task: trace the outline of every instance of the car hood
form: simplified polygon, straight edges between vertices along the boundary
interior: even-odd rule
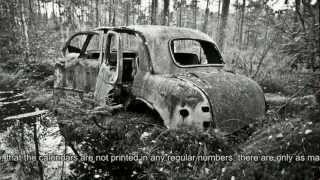
[[[265,111],[265,101],[263,92],[259,85],[254,81],[247,77],[223,71],[217,71],[215,72],[194,72],[179,74],[178,73],[177,78],[187,81],[192,83],[204,92],[210,102],[212,111],[213,119],[217,128],[221,129],[223,132],[230,133],[247,125],[248,125],[258,119],[264,117]]]

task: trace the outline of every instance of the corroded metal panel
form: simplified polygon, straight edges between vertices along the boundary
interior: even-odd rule
[[[160,115],[163,120],[165,125],[170,128],[176,128],[183,124],[191,125],[201,129],[205,128],[203,127],[204,122],[212,122],[212,116],[211,118],[210,108],[207,112],[203,112],[203,107],[209,108],[209,102],[203,93],[195,86],[191,83],[181,80],[170,75],[155,75],[148,73],[137,73],[137,79],[133,85],[132,89],[133,91],[133,95],[137,97],[145,100],[150,103],[153,107]]]
[[[96,80],[98,72],[98,67],[99,63],[97,60],[91,59],[85,59],[73,57],[65,57],[62,62],[58,63],[57,62],[56,68],[55,77],[56,75],[55,88],[61,87],[68,88],[77,90],[81,90],[85,92],[92,92],[95,88]]]
[[[211,104],[214,120],[216,127],[220,129],[224,132],[230,133],[243,127],[255,121],[264,117],[265,109],[265,101],[263,92],[257,83],[250,79],[246,77],[241,75],[237,75],[230,73],[222,71],[210,73],[201,71],[197,72],[184,74],[179,75],[180,78],[184,79],[193,83],[202,89],[206,94]]]
[[[209,36],[199,31],[187,28],[182,28],[162,26],[146,25],[137,25],[135,26],[129,26],[129,28],[141,33],[145,38],[148,49],[149,47],[150,56],[153,68],[155,73],[164,74],[171,74],[177,71],[181,71],[183,69],[178,68],[173,62],[169,48],[169,41],[173,39],[189,38],[207,41],[215,44]]]

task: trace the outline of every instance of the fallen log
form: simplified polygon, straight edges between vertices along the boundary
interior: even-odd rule
[[[26,98],[28,99],[20,99],[15,101],[7,102],[0,102],[0,107],[11,104],[18,104],[16,103],[26,102],[30,100],[31,99]]]
[[[26,113],[13,116],[10,116],[3,119],[3,120],[7,121],[12,120],[17,120],[21,119],[28,118],[41,115],[46,113],[50,111],[46,110],[38,110],[38,111]]]
[[[24,93],[20,93],[15,95],[2,98],[0,98],[0,103],[3,103],[5,101],[9,102],[9,100],[16,99],[21,97],[22,99],[24,97]]]
[[[267,93],[265,95],[266,101],[269,105],[276,106],[288,105],[288,106],[292,105],[297,106],[314,106],[318,105],[315,95],[309,95],[298,97],[294,97],[292,98],[275,94],[271,94]]]
[[[118,105],[111,106],[107,105],[103,106],[99,106],[95,108],[92,110],[88,111],[88,113],[93,114],[108,115],[112,115],[113,112],[122,108],[123,108],[123,105],[122,104],[118,104]]]

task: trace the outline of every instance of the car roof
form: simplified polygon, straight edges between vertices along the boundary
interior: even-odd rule
[[[175,39],[194,39],[206,41],[210,42],[215,44],[211,38],[206,34],[197,30],[192,29],[188,28],[176,27],[169,26],[149,25],[131,25],[133,26],[115,27],[99,27],[94,30],[97,31],[107,31],[111,30],[113,31],[120,32],[137,33],[143,37],[147,46],[149,50],[152,66],[155,72],[162,73],[167,73],[172,72],[175,67],[172,60],[172,56],[169,48],[169,44],[170,40]]]
[[[105,26],[99,27],[94,29],[94,31],[99,31],[104,30],[104,31],[108,30],[121,31],[119,30],[128,31],[133,31],[141,33],[145,37],[147,41],[149,40],[153,40],[158,39],[165,40],[181,38],[188,38],[197,39],[201,40],[212,41],[210,37],[206,34],[197,30],[181,27],[166,26],[154,25],[133,25],[131,26],[127,26],[113,27]]]

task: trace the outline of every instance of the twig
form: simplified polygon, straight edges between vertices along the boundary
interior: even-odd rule
[[[170,131],[170,129],[166,129],[166,130],[160,133],[155,139],[156,142],[161,136],[162,136],[169,131]]]

